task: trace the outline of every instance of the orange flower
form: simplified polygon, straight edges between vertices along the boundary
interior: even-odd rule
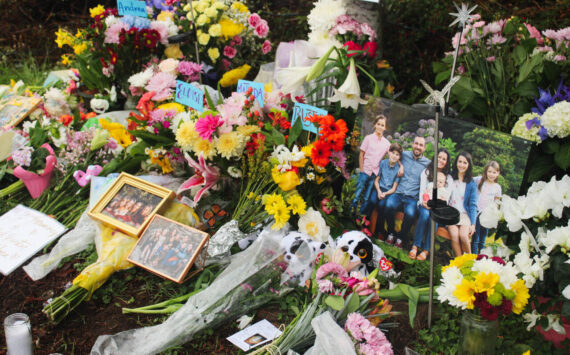
[[[67,126],[73,121],[73,117],[71,115],[67,114],[59,117],[59,121],[64,125]]]
[[[331,148],[330,144],[322,140],[319,140],[313,144],[313,148],[311,151],[311,157],[312,163],[316,166],[325,167],[329,163],[329,159],[331,154]]]
[[[81,120],[84,121],[89,119],[93,117],[95,117],[98,115],[94,112],[90,112],[86,114],[82,112],[81,111],[80,116]]]
[[[340,119],[335,121],[334,117],[330,115],[326,115],[321,119],[319,123],[320,131],[320,135],[328,140],[338,140],[342,141],[345,137],[348,129],[344,120]]]

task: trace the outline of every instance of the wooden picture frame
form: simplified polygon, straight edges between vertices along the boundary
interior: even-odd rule
[[[161,211],[167,202],[176,195],[174,192],[161,186],[146,181],[124,172],[119,175],[116,181],[112,184],[88,213],[89,216],[97,220],[120,230],[130,236],[136,237],[140,236],[146,226],[155,214]]]
[[[0,127],[12,127],[16,126],[25,118],[40,104],[41,100],[40,98],[33,97],[17,96],[13,96],[8,98],[6,102],[0,105]]]
[[[182,283],[203,269],[205,261],[208,242],[210,236],[206,233],[195,228],[180,223],[159,215],[154,215],[126,260],[160,276],[178,283]],[[192,273],[188,273],[194,264],[196,268]]]

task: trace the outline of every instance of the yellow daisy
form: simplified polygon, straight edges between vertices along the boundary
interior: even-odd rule
[[[525,284],[524,280],[520,279],[511,285],[511,290],[515,292],[515,296],[513,300],[513,304],[512,309],[514,314],[520,314],[527,304],[530,296],[529,291]]]
[[[449,265],[445,266],[442,268],[442,272],[443,272],[448,268],[452,266],[457,266],[460,270],[467,262],[475,260],[478,256],[474,254],[464,254],[458,257],[457,257],[451,261]]]
[[[453,293],[453,295],[457,297],[459,301],[467,303],[467,309],[474,309],[475,293],[474,282],[468,280],[464,278]]]
[[[492,295],[495,291],[494,287],[499,281],[499,275],[491,272],[487,273],[482,272],[477,274],[474,281],[474,285],[476,293],[481,293],[486,292],[488,297]]]
[[[294,194],[287,199],[287,203],[288,203],[292,213],[294,214],[301,215],[305,214],[306,210],[306,204],[302,197],[298,194]]]

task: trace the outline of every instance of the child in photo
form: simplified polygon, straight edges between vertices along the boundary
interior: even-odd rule
[[[390,145],[388,153],[388,158],[381,161],[378,175],[374,181],[374,189],[370,195],[369,204],[372,207],[378,207],[378,216],[375,230],[377,234],[387,235],[385,228],[385,224],[384,209],[387,197],[395,192],[400,180],[400,179],[397,175],[400,168],[400,161],[403,149],[400,144],[394,143]]]
[[[442,200],[447,202],[449,196],[447,191],[445,187],[447,182],[447,176],[442,172],[438,172],[437,177],[437,199]],[[433,182],[429,182],[425,191],[422,196],[422,200],[426,202],[432,199],[433,189]]]
[[[502,189],[500,185],[497,181],[500,174],[500,165],[495,161],[489,161],[485,167],[482,176],[475,177],[474,180],[477,185],[479,196],[477,207],[478,207],[478,213],[475,231],[471,243],[473,254],[478,254],[485,246],[485,241],[489,230],[481,225],[479,217],[481,212],[490,204],[500,200],[502,193]]]
[[[359,201],[362,197],[362,204],[360,210],[360,215],[365,215],[369,213],[368,209],[368,201],[373,188],[375,178],[379,172],[379,167],[380,163],[390,148],[390,142],[382,135],[387,127],[387,117],[381,114],[376,117],[374,124],[375,131],[365,137],[360,147],[359,164],[360,171],[356,185],[355,194],[352,204],[352,211],[356,214],[356,209]]]

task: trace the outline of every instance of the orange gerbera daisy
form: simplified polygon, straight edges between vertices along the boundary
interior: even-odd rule
[[[345,121],[341,119],[335,121],[334,117],[330,115],[327,115],[322,118],[319,123],[320,129],[320,135],[324,138],[334,140],[344,140],[345,136],[348,131]]]
[[[330,144],[322,140],[318,140],[318,141],[314,143],[311,152],[311,159],[313,164],[317,166],[324,167],[329,163],[329,159],[331,154],[331,148]]]

